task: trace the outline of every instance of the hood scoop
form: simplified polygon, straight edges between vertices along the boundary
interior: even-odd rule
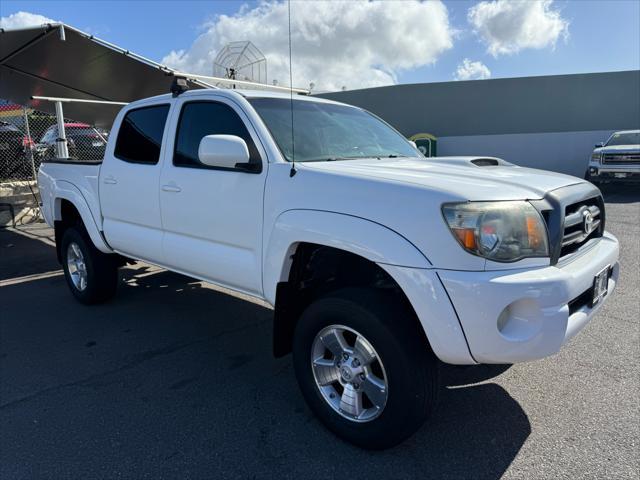
[[[470,162],[479,167],[496,166],[501,165],[501,162],[498,159],[494,158],[477,158],[479,159],[470,160],[472,161]],[[502,163],[504,165],[505,162]]]
[[[431,157],[426,160],[431,162],[449,166],[453,165],[471,167],[473,168],[478,167],[498,167],[496,166],[510,167],[515,165],[502,159],[494,157]]]

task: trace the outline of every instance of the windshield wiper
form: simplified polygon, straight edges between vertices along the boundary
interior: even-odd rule
[[[302,161],[307,162],[315,162],[332,161],[336,161],[351,160],[369,158],[374,158],[376,157],[354,156],[351,157],[347,156],[338,156],[334,157],[327,157],[312,159],[307,159]]]
[[[394,154],[390,154],[388,155],[381,155],[374,157],[378,159],[387,158],[412,158],[406,155]]]
[[[387,155],[371,155],[361,156],[339,157],[335,157],[327,159],[327,161],[342,160],[362,159],[366,159],[397,158],[411,158],[407,155],[395,154],[389,154]]]
[[[371,159],[392,158],[399,158],[401,157],[406,158],[410,158],[405,155],[389,154],[391,155],[384,155],[382,156],[378,155],[356,156],[341,156],[329,157],[313,159],[303,160],[306,162],[339,161],[353,160],[364,159]]]
[[[340,156],[336,157],[331,157],[326,159],[326,161],[339,161],[348,160],[363,159],[370,158],[372,157],[364,156]]]

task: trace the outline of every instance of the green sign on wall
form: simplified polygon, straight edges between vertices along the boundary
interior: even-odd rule
[[[416,143],[416,145],[421,152],[427,157],[437,156],[437,139],[435,136],[428,133],[419,133],[410,137],[410,140]]]

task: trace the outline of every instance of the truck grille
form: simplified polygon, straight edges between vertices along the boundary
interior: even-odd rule
[[[550,257],[550,265],[555,265],[565,257],[569,256],[591,241],[604,235],[606,221],[604,200],[598,188],[587,182],[580,182],[575,184],[562,187],[547,192],[543,199],[529,201],[540,212],[546,223],[549,237]]]
[[[602,160],[604,164],[613,164],[617,165],[628,164],[636,164],[640,163],[640,153],[617,153],[613,154],[604,154]]]
[[[575,203],[566,206],[563,224],[563,231],[561,243],[560,258],[576,250],[585,243],[593,238],[601,237],[604,230],[603,217],[604,219],[604,205],[600,196],[597,196]]]

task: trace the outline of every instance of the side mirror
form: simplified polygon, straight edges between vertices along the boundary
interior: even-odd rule
[[[418,147],[415,141],[409,140],[409,142],[413,147],[417,149]]]
[[[604,146],[604,143],[602,142],[597,143],[595,144],[595,148],[600,148]]]
[[[209,135],[202,138],[199,145],[198,154],[198,159],[202,164],[213,167],[232,168],[237,168],[239,163],[244,166],[248,164],[250,156],[246,142],[240,137],[232,135]]]

